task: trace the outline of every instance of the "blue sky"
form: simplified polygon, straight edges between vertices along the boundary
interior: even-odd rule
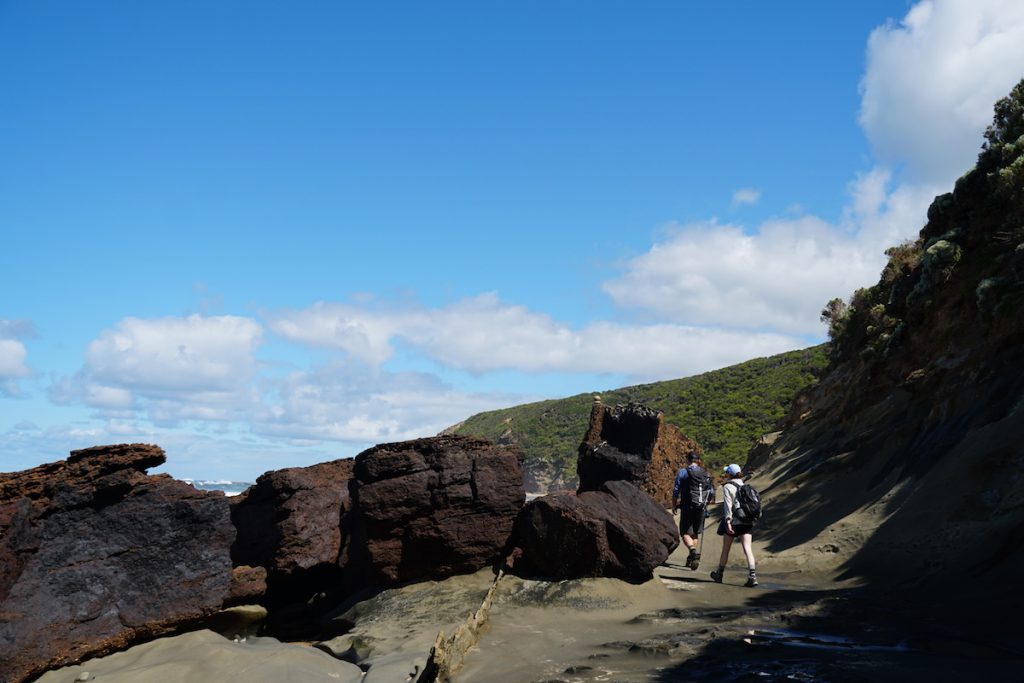
[[[429,435],[482,409],[696,373],[821,341],[820,305],[875,280],[888,246],[917,233],[929,201],[972,164],[993,104],[1024,75],[1024,13],[1019,2],[990,0],[752,3],[641,2],[475,3],[63,2],[0,0],[0,359],[0,470],[15,470],[63,458],[69,449],[123,441],[157,442],[169,452],[167,470],[180,477],[252,479],[264,470],[353,455],[371,444]]]

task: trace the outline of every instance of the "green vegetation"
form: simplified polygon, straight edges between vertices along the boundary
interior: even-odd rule
[[[973,292],[976,321],[986,326],[1019,316],[1024,309],[1024,79],[1006,97],[996,103],[993,123],[985,133],[986,140],[975,167],[957,181],[953,192],[937,196],[928,211],[928,221],[917,239],[886,250],[889,260],[877,285],[855,291],[848,304],[839,298],[827,302],[820,318],[829,325],[830,359],[835,364],[858,358],[865,363],[874,363],[890,356],[912,329],[923,327],[923,322],[939,303],[948,303],[966,288]],[[955,275],[960,281],[951,287]],[[967,260],[972,266],[964,271]]]
[[[811,348],[753,360],[697,376],[600,392],[606,406],[634,402],[663,411],[668,422],[701,445],[710,464],[718,466],[732,462],[745,463],[747,453],[761,435],[770,431],[789,408],[795,394],[817,380],[827,363],[825,346]],[[456,428],[456,433],[480,436],[496,441],[500,438],[513,439],[522,447],[527,460],[542,459],[551,462],[570,479],[574,475],[577,449],[587,429],[593,394],[581,394],[569,398],[545,401],[474,415]]]

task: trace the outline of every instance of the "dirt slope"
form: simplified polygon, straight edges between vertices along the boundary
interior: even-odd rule
[[[889,251],[891,259],[877,285],[856,292],[848,305],[832,301],[823,316],[831,322],[832,366],[820,383],[798,398],[780,433],[752,452],[748,465],[758,473],[769,503],[762,535],[769,551],[782,558],[806,555],[810,549],[834,546],[835,576],[855,580],[920,607],[937,605],[948,619],[960,611],[979,616],[967,628],[992,630],[996,637],[1010,637],[990,610],[1013,611],[1024,602],[1015,587],[1024,569],[1024,234],[1024,80],[996,108],[996,117],[976,167],[957,182],[954,192],[935,198],[919,240]]]

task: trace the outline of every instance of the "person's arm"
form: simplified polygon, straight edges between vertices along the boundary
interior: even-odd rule
[[[681,468],[677,474],[674,483],[672,497],[672,512],[675,513],[678,508],[678,501],[683,482],[687,477],[687,472],[685,468]]]
[[[729,535],[734,535],[732,523],[733,517],[733,507],[735,499],[735,490],[729,486],[729,481],[723,487],[723,514],[726,525],[726,530]]]

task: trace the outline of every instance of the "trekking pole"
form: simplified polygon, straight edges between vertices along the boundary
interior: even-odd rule
[[[708,515],[708,512],[706,504],[703,508],[703,513],[702,517],[701,530],[699,535],[698,550],[698,554],[702,555],[703,542],[704,538],[705,532],[706,519]],[[696,570],[696,567],[693,568]]]

